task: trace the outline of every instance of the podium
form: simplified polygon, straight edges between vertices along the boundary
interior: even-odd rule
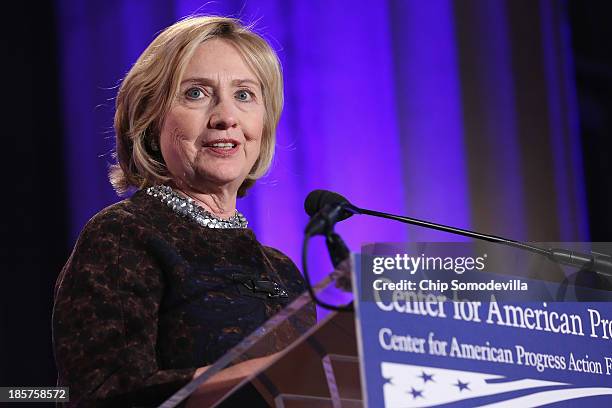
[[[269,405],[281,408],[303,408],[310,407],[333,408],[340,407],[355,408],[363,406],[361,394],[358,357],[353,313],[334,312],[313,328],[314,330],[294,343],[282,357],[257,374],[251,381]]]
[[[304,292],[284,309],[223,356],[201,375],[185,386],[160,406],[166,408],[181,406],[187,401],[188,407],[225,407],[238,395],[243,394],[241,405],[247,398],[249,406],[266,406],[284,408],[358,408],[363,406],[354,312],[332,312],[316,324],[308,324],[314,310],[314,303],[308,293]],[[252,361],[263,360],[261,364],[246,367],[244,371],[245,376],[233,383],[222,386],[220,390],[218,385],[212,386],[217,391],[198,397],[198,390],[216,382],[224,369]],[[326,277],[315,289],[319,294],[330,287],[331,279]],[[254,404],[254,399],[258,399],[258,405]]]

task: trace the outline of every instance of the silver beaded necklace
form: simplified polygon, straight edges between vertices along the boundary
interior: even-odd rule
[[[195,203],[193,199],[184,197],[180,195],[170,187],[166,185],[158,185],[147,188],[145,191],[147,194],[158,199],[169,207],[176,213],[186,218],[190,218],[201,226],[209,228],[233,229],[240,228],[247,228],[248,222],[245,216],[236,210],[235,214],[228,219],[222,219],[207,211]]]

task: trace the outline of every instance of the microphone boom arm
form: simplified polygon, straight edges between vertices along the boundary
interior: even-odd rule
[[[397,221],[409,224],[459,235],[482,240],[490,242],[503,244],[522,249],[545,256],[549,256],[549,251],[533,246],[516,241],[492,235],[485,234],[463,229],[443,225],[408,217],[390,214],[366,209],[355,208],[359,214],[364,214]]]
[[[588,267],[592,267],[594,271],[600,273],[608,278],[612,277],[612,259],[609,255],[593,253],[592,255],[560,249],[545,249],[501,237],[443,225],[408,217],[385,213],[356,207],[351,204],[347,204],[344,209],[356,214],[363,214],[398,221],[409,224],[450,233],[495,243],[506,245],[524,250],[544,256],[555,262],[579,268]]]

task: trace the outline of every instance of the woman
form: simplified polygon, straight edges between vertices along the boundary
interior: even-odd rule
[[[303,281],[293,262],[277,250],[260,245],[244,218],[236,209],[236,201],[267,171],[273,157],[276,129],[282,107],[282,80],[279,62],[272,48],[260,37],[233,19],[217,17],[193,17],[181,21],[163,31],[145,50],[125,78],[117,94],[115,122],[117,164],[110,169],[110,181],[120,195],[137,187],[132,197],[102,210],[87,223],[56,284],[53,323],[54,346],[60,384],[70,387],[71,405],[147,405],[161,402],[203,370],[304,290]],[[245,283],[259,282],[257,288]]]

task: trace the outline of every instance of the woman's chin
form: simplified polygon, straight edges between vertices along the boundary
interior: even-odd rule
[[[237,191],[240,186],[244,180],[245,176],[239,173],[228,172],[226,173],[218,172],[214,173],[206,172],[208,173],[201,174],[197,177],[198,185],[206,186],[213,186],[226,188],[229,187],[234,189]]]

